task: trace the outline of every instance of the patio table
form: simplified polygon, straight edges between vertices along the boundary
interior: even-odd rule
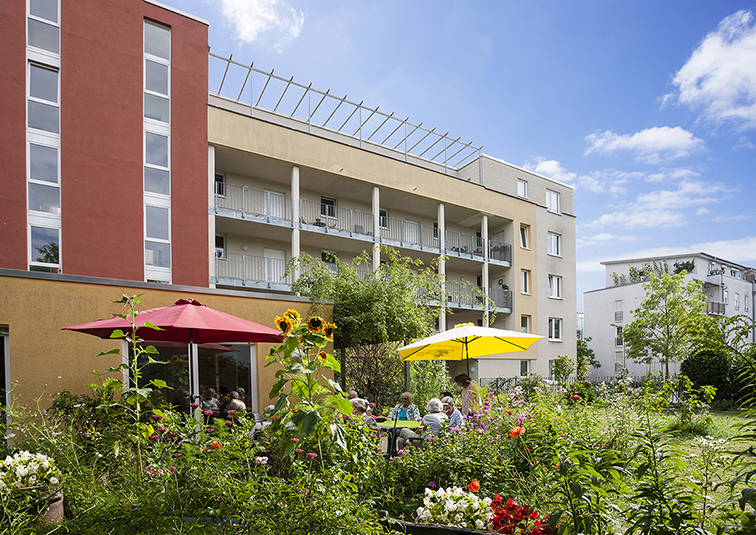
[[[388,435],[388,444],[386,456],[388,459],[396,453],[396,440],[398,436],[397,430],[401,430],[403,428],[415,429],[421,426],[422,421],[412,420],[396,420],[388,419],[384,421],[376,424],[379,428],[386,431]]]

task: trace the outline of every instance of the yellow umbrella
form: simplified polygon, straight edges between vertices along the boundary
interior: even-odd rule
[[[524,351],[542,337],[537,335],[506,330],[476,326],[469,324],[461,324],[454,328],[420,340],[398,349],[403,360],[461,360],[477,358],[506,359],[503,353]]]

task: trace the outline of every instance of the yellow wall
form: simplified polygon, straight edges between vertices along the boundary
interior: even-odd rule
[[[9,327],[10,377],[12,383],[18,383],[13,393],[21,403],[42,396],[45,406],[56,393],[66,390],[76,393],[90,393],[85,385],[97,381],[92,370],[104,371],[121,363],[119,356],[97,356],[102,352],[121,347],[121,341],[103,340],[91,335],[70,331],[61,331],[63,327],[70,326],[110,317],[115,313],[125,312],[122,305],[112,303],[124,293],[131,295],[142,293],[140,311],[169,305],[182,298],[191,297],[213,308],[268,326],[273,327],[274,318],[288,308],[297,308],[304,316],[310,308],[309,302],[293,302],[284,296],[280,299],[267,299],[181,290],[140,288],[102,284],[6,276],[0,276],[0,324]],[[257,347],[258,407],[269,405],[268,394],[273,383],[276,366],[264,367],[271,345],[260,343]]]

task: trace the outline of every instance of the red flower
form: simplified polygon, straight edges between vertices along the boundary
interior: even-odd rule
[[[525,431],[525,428],[521,426],[517,426],[513,428],[512,428],[509,433],[509,437],[515,438]]]
[[[576,394],[575,394],[571,396],[571,399],[577,400],[581,399],[580,395]]]
[[[473,479],[469,486],[469,491],[474,493],[479,491],[481,487],[480,484],[477,479]]]

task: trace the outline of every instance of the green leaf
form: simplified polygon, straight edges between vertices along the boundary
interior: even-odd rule
[[[347,450],[347,443],[345,435],[345,431],[343,427],[340,423],[334,423],[330,425],[331,435],[336,444],[340,446],[343,450]]]
[[[288,381],[285,376],[280,376],[276,383],[273,386],[269,394],[269,399],[273,399],[279,395],[284,387]]]
[[[327,397],[328,401],[334,404],[341,414],[346,415],[352,414],[353,410],[352,406],[349,400],[343,394],[335,394]]]
[[[142,352],[145,354],[159,354],[159,352],[154,346],[150,345],[142,348]]]
[[[166,388],[170,388],[164,380],[158,379],[154,379],[156,380],[152,380],[151,384],[155,386],[160,389]]]
[[[166,330],[160,327],[156,326],[150,322],[145,320],[144,327],[149,328],[155,330],[163,331]]]
[[[120,350],[121,349],[115,349],[108,351],[99,353],[98,356],[113,355],[121,355]]]
[[[274,407],[274,411],[272,412],[276,413],[281,410],[287,407],[288,405],[288,398],[287,394],[283,393],[282,393]]]
[[[110,338],[124,338],[126,335],[123,330],[119,329],[115,329],[110,335]]]
[[[297,427],[304,438],[311,436],[314,433],[317,423],[322,419],[318,411],[308,411],[300,410],[293,414],[291,420]]]

